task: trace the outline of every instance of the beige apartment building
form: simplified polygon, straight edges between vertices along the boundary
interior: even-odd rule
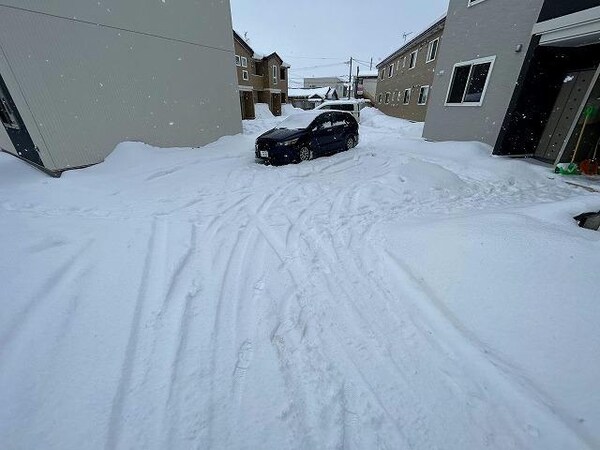
[[[255,119],[255,103],[267,103],[271,112],[276,116],[281,116],[281,104],[288,102],[288,71],[289,67],[276,52],[267,55],[257,54],[240,35],[234,31],[235,65],[236,63],[240,105],[243,119]]]
[[[445,25],[446,18],[443,17],[382,61],[377,66],[379,76],[377,82],[375,106],[387,115],[420,122],[425,121],[430,91],[433,87],[436,63]]]

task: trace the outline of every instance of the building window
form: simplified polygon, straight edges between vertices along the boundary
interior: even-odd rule
[[[411,93],[411,89],[409,88],[404,91],[403,102],[404,105],[408,105],[410,103]]]
[[[410,58],[409,69],[411,69],[415,68],[417,60],[418,52],[418,50],[415,50],[410,54]]]
[[[241,66],[245,68],[248,66],[247,59],[246,57],[241,57]]]
[[[427,104],[430,87],[431,86],[422,86],[420,89],[418,101],[418,105],[425,105]]]
[[[395,102],[396,101],[398,97],[397,94],[398,94],[397,91],[394,91],[392,98],[392,102]]]
[[[456,64],[453,69],[453,73],[446,100],[446,105],[456,105],[479,106],[482,104],[489,81],[489,76],[492,71],[493,65],[495,60],[495,56]]]
[[[378,103],[382,104],[380,103],[382,103],[382,94],[379,94],[378,97]]]
[[[388,104],[389,104],[390,98],[390,94],[391,96],[390,92],[387,92],[385,95],[385,103]]]
[[[439,38],[437,38],[429,43],[428,48],[427,58],[426,61],[427,63],[431,62],[435,60],[437,56],[439,45]]]
[[[273,65],[272,68],[273,83],[276,84],[277,84],[278,80],[278,69],[276,65]]]
[[[243,80],[249,80],[249,75],[247,70],[242,70],[242,76]]]
[[[239,55],[235,55],[235,60],[236,66],[240,66],[241,64],[241,59]]]
[[[380,73],[380,79],[383,80],[384,78],[384,70],[381,70]]]
[[[388,78],[391,78],[393,76],[394,72],[394,64],[390,64],[388,68]]]
[[[280,69],[280,79],[283,81],[287,80],[286,79],[286,69],[282,67]]]
[[[403,68],[407,67],[406,66],[407,61],[407,57],[405,56],[404,55],[403,62]]]

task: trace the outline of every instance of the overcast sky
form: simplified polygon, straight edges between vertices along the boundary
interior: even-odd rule
[[[413,32],[409,39],[442,16],[447,10],[449,0],[292,0],[231,0],[234,29],[243,36],[246,32],[251,45],[257,52],[268,53],[275,51],[291,66],[290,85],[300,85],[302,77],[317,76],[348,76],[349,66],[342,64],[352,56],[366,63],[373,57],[374,65],[403,44],[403,34]],[[369,69],[368,64],[362,64],[361,71]]]

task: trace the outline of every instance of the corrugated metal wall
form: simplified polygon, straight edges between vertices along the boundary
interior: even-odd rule
[[[58,170],[102,161],[118,143],[125,140],[141,141],[158,146],[200,146],[226,135],[241,132],[241,125],[231,30],[229,2],[214,2],[200,6],[200,2],[182,2],[158,8],[139,0],[101,2],[103,12],[96,11],[97,3],[68,0],[52,0],[42,7],[52,14],[24,11],[24,7],[39,8],[36,1],[0,2],[0,67],[6,83],[46,166]],[[145,33],[164,33],[167,37],[150,35]],[[80,21],[83,17],[100,25]],[[1,6],[12,3],[20,8]]]

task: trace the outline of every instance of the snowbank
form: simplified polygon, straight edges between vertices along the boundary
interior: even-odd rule
[[[402,136],[422,137],[424,123],[414,122],[386,115],[376,108],[374,107],[366,107],[361,112],[361,126],[365,126],[384,131],[393,131]]]
[[[274,168],[254,163],[254,137],[283,118],[260,118],[246,134],[225,138],[199,149],[158,149],[139,143],[122,143],[103,164],[53,180],[7,155],[0,154],[1,299],[0,338],[0,441],[5,448],[316,448],[591,449],[600,447],[600,305],[597,301],[599,233],[578,228],[572,218],[577,212],[600,209],[600,196],[568,184],[545,167],[492,157],[488,146],[470,143],[428,143],[418,137],[420,125],[383,116],[375,110],[364,110],[360,145],[350,151],[296,165]]]

